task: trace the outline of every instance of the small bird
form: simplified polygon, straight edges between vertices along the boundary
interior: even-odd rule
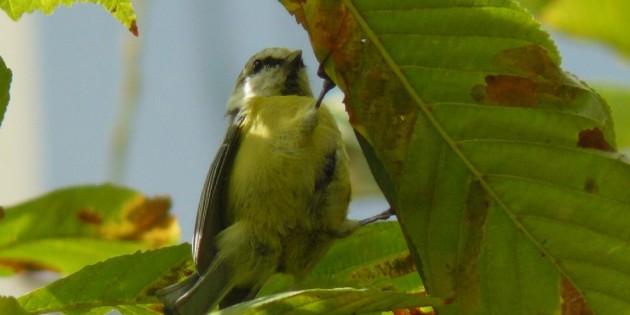
[[[195,315],[207,313],[217,306],[224,308],[253,298],[265,282],[275,273],[286,273],[302,279],[326,253],[334,239],[346,237],[364,223],[346,219],[351,190],[348,169],[348,157],[337,125],[327,108],[319,105],[321,98],[316,101],[312,94],[300,50],[292,51],[285,48],[267,48],[252,56],[238,77],[234,91],[227,104],[230,123],[224,140],[210,168],[200,199],[193,242],[193,255],[197,272],[182,282],[162,289],[156,294],[164,302],[166,314]]]

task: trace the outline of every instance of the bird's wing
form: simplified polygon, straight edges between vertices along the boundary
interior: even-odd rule
[[[193,255],[198,273],[201,274],[205,272],[210,265],[216,253],[215,238],[227,225],[225,214],[225,198],[227,195],[227,188],[233,161],[238,150],[240,134],[240,130],[244,117],[241,113],[234,114],[224,140],[215,158],[210,167],[200,199],[197,215],[195,230],[193,240]]]

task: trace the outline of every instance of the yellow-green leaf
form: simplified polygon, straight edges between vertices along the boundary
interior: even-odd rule
[[[84,268],[73,274],[34,291],[18,299],[22,308],[31,313],[63,312],[67,314],[105,314],[112,310],[117,309],[123,312],[127,311],[133,314],[162,314],[162,306],[155,296],[155,291],[176,281],[180,278],[180,269],[193,269],[189,243],[141,253],[116,257]]]
[[[49,270],[68,274],[86,265],[100,261],[110,257],[130,253],[140,249],[150,249],[172,244],[179,239],[179,228],[175,219],[169,214],[170,200],[164,197],[148,198],[130,189],[111,185],[96,185],[71,187],[55,191],[33,200],[4,208],[4,217],[0,219],[0,272],[6,274],[27,270]]]
[[[22,308],[14,297],[8,297],[0,296],[0,314],[23,315],[27,315],[28,313]]]
[[[569,34],[602,42],[611,46],[617,50],[627,58],[630,57],[630,38],[627,31],[630,27],[630,22],[626,16],[630,9],[630,2],[623,0],[609,0],[605,1],[589,0],[572,1],[568,0],[521,0],[524,4],[533,9],[540,18],[550,26]]]
[[[424,290],[412,259],[399,226],[396,222],[386,222],[369,225],[361,228],[350,236],[336,241],[324,257],[309,274],[306,278],[296,283],[282,276],[276,276],[265,285],[259,294],[263,295],[289,289],[306,289],[348,287],[382,289],[396,289],[400,291],[419,293]]]
[[[596,88],[599,93],[607,100],[611,107],[611,112],[615,122],[616,122],[615,127],[616,131],[617,143],[621,151],[627,154],[630,153],[630,124],[627,122],[630,122],[630,87],[626,86],[598,84]]]
[[[7,68],[3,60],[0,55],[0,127],[1,127],[8,104],[10,98],[9,93],[11,80],[12,78],[12,74],[11,70]]]
[[[0,0],[0,8],[5,11],[7,15],[15,21],[19,20],[24,13],[31,13],[37,9],[45,14],[51,15],[58,6],[64,5],[69,7],[80,1],[78,0]],[[100,4],[103,8],[109,12],[133,34],[136,36],[139,34],[135,14],[131,0],[79,0],[85,3],[87,2],[96,4]]]
[[[441,299],[422,297],[395,291],[387,291],[345,288],[337,289],[315,289],[282,293],[268,296],[236,305],[211,314],[216,315],[241,315],[272,314],[276,315],[291,314],[324,314],[335,315],[379,313],[396,309],[439,305],[444,303]]]

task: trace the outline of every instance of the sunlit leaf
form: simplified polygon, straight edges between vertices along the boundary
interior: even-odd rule
[[[0,55],[0,127],[1,127],[8,104],[10,98],[9,93],[10,85],[12,77],[12,73],[10,69],[7,68],[3,60]]]
[[[276,276],[261,290],[261,294],[265,295],[271,292],[285,291],[289,289],[333,288],[340,287],[372,288],[377,289],[394,289],[410,292],[421,292],[423,288],[403,236],[397,222],[387,222],[385,223],[372,224],[361,228],[349,237],[337,240],[325,256],[309,274],[306,278],[296,283],[282,276]]]
[[[549,26],[564,32],[568,34],[601,42],[609,45],[616,49],[627,58],[630,57],[630,39],[627,35],[627,30],[630,29],[630,22],[626,17],[626,12],[630,12],[630,2],[622,0],[610,0],[606,1],[586,0],[577,1],[563,0],[519,0],[545,22]]]
[[[4,217],[0,221],[0,268],[5,274],[27,270],[49,270],[64,273],[71,273],[82,267],[116,255],[128,254],[140,249],[150,249],[172,244],[179,239],[179,228],[175,219],[169,214],[170,202],[166,197],[147,198],[138,192],[125,188],[109,185],[71,187],[55,191],[33,200],[17,205],[5,208]]]
[[[79,2],[78,0],[0,0],[0,8],[6,12],[9,17],[16,21],[19,20],[24,13],[31,13],[38,10],[48,15],[53,14],[54,10],[62,4],[69,7]],[[87,2],[101,5],[105,9],[109,12],[133,34],[138,36],[138,29],[135,14],[131,0],[80,0],[82,2]]]
[[[598,84],[596,87],[597,91],[605,98],[610,105],[613,118],[614,118],[617,143],[620,150],[627,154],[630,153],[630,86],[619,86]]]
[[[0,314],[23,315],[29,314],[19,305],[19,304],[15,298],[13,297],[8,297],[0,296]]]
[[[614,47],[627,57],[630,57],[630,38],[627,33],[630,28],[630,21],[627,17],[627,13],[630,12],[630,2],[622,0],[611,0],[607,1],[587,0],[576,1],[564,0],[558,0],[554,1],[548,1],[548,5],[540,12],[541,18],[550,25],[568,33],[592,39],[601,41]]]
[[[155,291],[179,280],[182,268],[193,269],[189,244],[183,244],[157,250],[116,257],[96,264],[88,266],[73,274],[34,291],[18,299],[21,306],[30,313],[38,313],[63,312],[67,314],[105,314],[109,311],[116,309],[134,314],[162,314],[162,306],[155,296]]]
[[[630,308],[630,194],[630,164],[617,152],[610,110],[603,100],[585,84],[559,67],[560,57],[553,43],[532,17],[513,0],[439,0],[411,1],[389,0],[300,1],[284,0],[285,6],[307,30],[316,55],[345,94],[346,107],[372,169],[388,200],[395,206],[412,255],[430,295],[454,301],[437,309],[443,314],[549,314],[582,310],[611,315]]]
[[[248,302],[242,303],[226,309],[211,314],[214,315],[241,315],[272,314],[276,315],[291,314],[324,314],[335,315],[379,313],[399,308],[413,308],[423,306],[429,306],[443,304],[441,300],[433,298],[421,297],[394,291],[364,290],[345,288],[337,289],[315,289],[300,291],[296,291],[267,296]]]

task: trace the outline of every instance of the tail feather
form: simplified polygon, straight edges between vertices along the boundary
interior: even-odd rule
[[[209,313],[227,294],[233,287],[229,279],[229,267],[219,259],[216,259],[202,275],[197,274],[180,283],[162,289],[157,292],[158,297],[163,301],[165,308],[165,314],[172,315],[196,315]]]

